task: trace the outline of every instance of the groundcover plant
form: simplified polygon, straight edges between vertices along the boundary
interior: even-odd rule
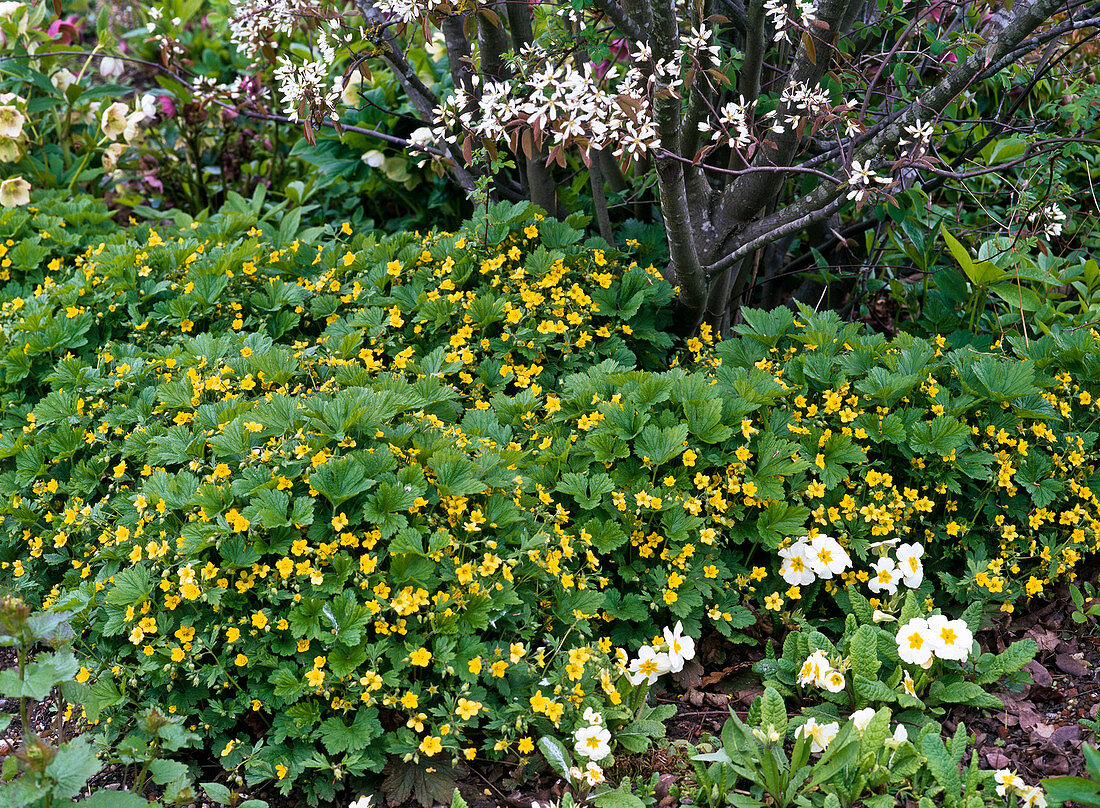
[[[986,609],[1010,611],[1074,572],[1100,540],[1094,402],[1099,334],[1085,326],[979,351],[943,339],[885,338],[829,314],[748,311],[735,336],[719,341],[705,328],[678,352],[662,327],[672,289],[657,270],[523,204],[493,206],[457,231],[375,237],[342,225],[308,231],[267,221],[243,198],[213,216],[116,228],[96,200],[44,195],[0,214],[9,281],[0,303],[3,422],[0,475],[3,583],[31,605],[68,618],[80,667],[54,672],[104,748],[124,742],[139,710],[155,710],[228,772],[317,804],[383,786],[392,799],[448,800],[464,767],[499,760],[522,782],[553,771],[574,798],[606,806],[653,797],[615,766],[661,737],[674,708],[648,695],[693,665],[699,639],[747,644],[766,615],[787,629],[781,655],[772,648],[757,667],[768,689],[743,720],[733,716],[718,753],[699,759],[699,794],[716,778],[721,798],[745,804],[885,805],[906,797],[933,804],[1040,803],[1042,793],[1003,774],[958,768],[968,749],[963,726],[944,744],[938,720],[951,703],[996,708],[991,690],[1020,682],[1034,643],[981,654],[972,640]]]

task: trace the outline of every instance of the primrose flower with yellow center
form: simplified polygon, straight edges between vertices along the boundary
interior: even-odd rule
[[[693,639],[683,635],[682,621],[678,621],[673,629],[665,628],[663,632],[671,672],[680,672],[683,668],[684,664],[695,657],[695,643]]]
[[[800,539],[787,547],[779,550],[778,553],[783,560],[778,573],[790,586],[804,586],[812,584],[817,578],[809,566],[808,555],[810,546],[805,539]]]
[[[817,753],[823,752],[839,732],[839,722],[832,722],[825,724],[820,724],[813,718],[809,718],[805,723],[796,729],[795,737],[807,738],[811,739],[811,753]]]
[[[891,595],[896,594],[900,577],[899,571],[893,559],[886,557],[880,557],[870,570],[870,578],[868,582],[868,589],[877,594],[885,592]]]
[[[819,534],[810,541],[807,556],[807,563],[811,571],[820,578],[829,579],[844,572],[852,566],[851,558],[837,540],[824,534]]]
[[[931,643],[932,652],[938,657],[945,660],[966,661],[969,657],[973,640],[973,635],[964,620],[949,620],[945,615],[934,615],[927,620]]]
[[[669,658],[667,654],[656,651],[653,647],[646,645],[639,649],[639,656],[630,664],[628,678],[631,684],[636,686],[645,680],[648,685],[653,684],[659,676],[671,670]]]
[[[610,732],[601,725],[587,725],[578,729],[574,734],[575,743],[574,748],[577,754],[588,758],[592,761],[598,761],[610,754]]]
[[[900,544],[896,551],[898,571],[902,577],[903,583],[910,588],[915,588],[919,587],[923,579],[924,572],[921,560],[925,549],[920,543]]]
[[[933,657],[933,644],[928,622],[923,618],[913,618],[900,628],[896,636],[899,656],[904,663],[918,665],[926,669],[931,665]]]

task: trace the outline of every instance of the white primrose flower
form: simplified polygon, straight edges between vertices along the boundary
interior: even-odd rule
[[[886,556],[879,558],[870,570],[871,576],[868,582],[868,588],[875,593],[885,592],[891,595],[896,594],[900,576],[899,571],[893,559]]]
[[[919,543],[905,544],[899,545],[896,552],[898,568],[904,585],[910,588],[918,588],[923,580],[924,572],[921,559],[924,553],[924,546]]]
[[[916,697],[915,683],[908,671],[906,671],[902,682],[903,690],[906,694]]]
[[[598,761],[610,754],[610,733],[605,727],[588,725],[580,728],[574,734],[575,744],[574,748],[577,754],[588,758],[593,761]]]
[[[812,572],[820,578],[829,579],[844,572],[852,566],[851,558],[837,540],[824,534],[819,534],[810,541],[807,557],[807,562]]]
[[[1040,786],[1033,786],[1025,793],[1020,795],[1021,804],[1021,808],[1047,808],[1047,801],[1044,793]]]
[[[584,773],[584,778],[589,786],[595,786],[605,781],[604,771],[597,763],[590,761],[586,766]]]
[[[973,635],[964,620],[949,620],[945,615],[932,615],[927,622],[933,652],[937,657],[946,660],[964,661],[969,658],[973,641]]]
[[[349,808],[370,808],[372,801],[372,795],[365,795],[367,796],[362,796],[357,800],[349,804]]]
[[[994,772],[994,779],[996,783],[996,792],[999,796],[1004,797],[1009,794],[1013,794],[1025,792],[1028,788],[1024,780],[1016,774],[1016,772],[1009,769],[1001,769]]]
[[[876,715],[876,710],[872,707],[867,707],[853,713],[850,718],[858,733],[862,736],[872,718]]]
[[[839,732],[839,722],[833,722],[821,724],[811,717],[795,731],[796,737],[803,737],[811,739],[811,753],[817,753],[823,752]]]
[[[601,713],[595,711],[592,707],[587,707],[583,715],[583,718],[589,725],[594,726],[602,725],[603,721],[603,717]]]
[[[874,623],[879,624],[886,622],[897,622],[897,617],[876,608],[873,612],[872,619]]]
[[[804,662],[799,672],[797,679],[798,684],[802,686],[815,685],[822,680],[825,674],[833,669],[823,651],[819,650],[812,653]]]
[[[663,633],[667,648],[667,654],[671,672],[680,672],[683,668],[685,662],[695,658],[695,643],[693,639],[683,635],[682,621],[678,621],[673,629],[665,628]]]
[[[899,656],[903,662],[920,666],[926,668],[930,666],[933,658],[933,642],[930,631],[928,621],[923,618],[913,618],[900,628],[896,636]]]
[[[659,676],[671,670],[668,654],[656,651],[653,647],[647,645],[640,648],[638,657],[630,663],[628,679],[632,685],[637,685],[644,681],[649,685],[653,684]]]
[[[809,566],[808,554],[810,550],[810,544],[803,538],[778,551],[779,556],[784,559],[779,570],[780,575],[789,585],[805,586],[813,583],[817,578]]]

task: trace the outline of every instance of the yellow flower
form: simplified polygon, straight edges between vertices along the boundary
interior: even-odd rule
[[[689,449],[683,453],[682,458],[683,465],[686,467],[694,467],[696,461],[698,456],[693,450]]]
[[[508,663],[503,660],[499,660],[493,663],[490,668],[493,677],[499,678],[503,677],[508,667]]]
[[[457,714],[464,720],[468,720],[477,715],[482,707],[482,703],[475,701],[471,701],[465,698],[460,698],[457,704],[456,709]]]
[[[475,675],[479,675],[482,669],[482,661],[480,657],[475,657],[468,662],[468,669],[471,674]]]
[[[778,593],[773,593],[765,597],[765,604],[767,609],[775,611],[780,611],[783,605],[783,597]]]
[[[535,747],[531,738],[527,737],[522,737],[518,743],[518,751],[522,754],[529,754],[533,752]]]
[[[306,678],[308,683],[311,687],[318,688],[323,684],[326,675],[324,671],[316,669],[314,669],[306,673]]]
[[[400,700],[402,706],[406,709],[411,710],[416,709],[419,705],[418,695],[412,692],[408,692],[402,696]]]
[[[227,641],[231,643],[236,642],[240,637],[240,630],[236,627],[229,627],[226,633]]]
[[[439,737],[429,735],[423,739],[419,746],[420,751],[429,757],[433,756],[442,751],[442,743]]]
[[[410,661],[412,665],[424,667],[428,665],[432,657],[431,652],[424,648],[420,648],[410,654]]]
[[[243,667],[247,665],[249,660],[247,656],[243,653],[239,653],[236,657],[234,661],[237,667]]]

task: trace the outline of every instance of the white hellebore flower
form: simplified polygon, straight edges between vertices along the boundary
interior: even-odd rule
[[[0,137],[15,139],[21,137],[23,126],[26,120],[24,114],[14,105],[7,104],[0,106]]]
[[[900,628],[896,636],[899,656],[906,663],[927,667],[931,664],[933,657],[933,646],[928,621],[923,618],[913,618]]]
[[[385,155],[379,150],[369,150],[362,155],[360,159],[368,166],[371,168],[381,168],[385,161]]]
[[[679,672],[683,669],[684,663],[695,657],[695,643],[692,638],[684,636],[682,622],[678,621],[673,629],[665,628],[663,633],[667,648],[667,654],[671,672]]]
[[[127,117],[129,113],[127,105],[121,102],[113,102],[103,113],[101,119],[101,127],[105,136],[114,141],[126,131],[128,123]]]
[[[871,576],[868,582],[868,588],[875,593],[885,592],[891,595],[896,594],[900,574],[894,560],[888,557],[880,557],[870,570]]]
[[[924,553],[923,545],[919,543],[903,544],[898,546],[896,553],[899,572],[905,585],[910,588],[918,588],[922,582],[924,573],[921,559]]]
[[[829,579],[844,572],[851,567],[851,558],[836,539],[820,533],[810,541],[807,562],[812,572],[820,578]]]
[[[927,621],[933,653],[938,657],[945,660],[965,661],[969,658],[973,641],[973,635],[964,620],[949,620],[945,615],[932,615]]]
[[[872,707],[867,707],[853,713],[850,717],[851,721],[860,735],[862,736],[872,718],[876,715],[876,710]]]
[[[647,645],[640,648],[638,658],[631,662],[629,669],[629,680],[632,685],[637,685],[644,681],[649,685],[653,684],[659,676],[671,670],[668,655],[657,651],[652,647]]]
[[[839,729],[839,722],[832,722],[825,724],[819,724],[812,716],[796,730],[796,737],[808,737],[811,741],[811,753],[819,753],[825,750],[838,733]]]
[[[370,808],[372,801],[372,796],[368,795],[366,796],[362,796],[357,800],[353,802],[349,805],[349,808]]]
[[[29,204],[31,185],[23,177],[19,176],[0,181],[0,206],[7,208],[21,206]]]
[[[77,77],[71,71],[66,68],[62,68],[51,76],[51,82],[58,91],[64,94],[72,85],[76,83]]]
[[[810,545],[803,537],[789,546],[778,551],[779,556],[784,559],[778,572],[788,584],[794,586],[805,586],[813,583],[817,578],[809,567],[808,554]]]
[[[603,727],[590,725],[578,729],[574,734],[575,743],[574,748],[577,754],[588,758],[593,761],[598,761],[610,754],[610,732]]]

